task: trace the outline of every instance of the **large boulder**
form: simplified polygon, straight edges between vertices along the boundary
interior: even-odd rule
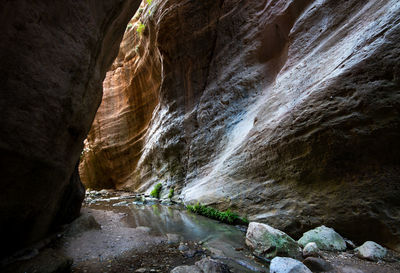
[[[84,193],[79,177],[77,166],[83,146],[83,141],[89,130],[102,96],[102,82],[108,69],[118,52],[118,48],[127,24],[139,5],[141,0],[97,1],[39,1],[17,0],[0,2],[1,21],[0,28],[0,127],[0,168],[2,187],[0,194],[0,233],[2,237],[0,249],[0,257],[38,240],[47,235],[54,226],[71,221],[78,216]]]
[[[334,229],[323,226],[321,226],[312,230],[305,232],[301,238],[298,241],[299,244],[304,247],[309,243],[313,242],[317,245],[319,249],[323,250],[332,251],[344,251],[346,248],[346,243],[344,240]]]
[[[299,246],[296,241],[289,236],[283,232],[265,224],[255,222],[251,222],[248,227],[246,235],[246,243],[252,250],[254,254],[258,256],[263,258],[272,259],[277,256],[283,256],[295,258],[301,258],[301,250]]]

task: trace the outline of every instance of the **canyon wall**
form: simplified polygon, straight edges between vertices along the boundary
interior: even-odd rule
[[[355,241],[374,240],[400,251],[400,128],[400,2],[393,0],[371,1],[297,0],[275,0],[263,1],[231,0],[203,1],[153,0],[150,5],[144,5],[143,11],[125,37],[119,56],[107,76],[104,86],[104,99],[88,137],[80,169],[84,182],[96,188],[105,186],[147,192],[158,182],[163,183],[165,196],[169,187],[173,187],[185,203],[201,202],[225,209],[229,207],[253,220],[268,223],[296,237],[309,228],[322,224],[332,227]],[[139,51],[128,53],[126,43]],[[144,25],[143,33],[136,30]],[[112,108],[106,101],[112,101]]]
[[[0,167],[2,186],[0,193],[0,232],[1,236],[0,257],[36,241],[47,235],[55,226],[69,222],[78,216],[84,195],[84,189],[79,178],[78,163],[84,140],[89,130],[102,96],[102,82],[117,53],[126,25],[140,4],[139,0],[101,1],[38,1],[18,0],[0,2],[0,75],[0,116]]]

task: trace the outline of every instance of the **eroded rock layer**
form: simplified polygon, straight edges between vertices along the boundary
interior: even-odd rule
[[[102,96],[102,82],[108,69],[116,55],[127,23],[140,4],[138,0],[113,1],[35,1],[18,0],[0,2],[0,75],[0,167],[2,186],[0,193],[0,232],[1,236],[0,257],[42,238],[56,225],[68,222],[75,218],[79,213],[84,194],[84,189],[79,178],[78,169],[78,162],[84,139],[89,130]]]
[[[141,60],[131,66],[131,71],[141,70],[146,63],[149,78],[161,72],[152,84],[158,88],[156,96],[150,83],[134,76],[129,84],[141,90],[124,89],[129,92],[121,97],[158,96],[158,104],[132,115],[133,119],[143,116],[137,131],[130,129],[123,131],[127,117],[118,114],[119,108],[108,121],[103,111],[95,119],[106,122],[93,124],[87,143],[93,151],[81,166],[89,183],[98,183],[91,178],[106,173],[112,186],[148,192],[155,183],[162,182],[165,189],[174,186],[184,202],[199,202],[236,210],[254,220],[265,222],[296,237],[309,228],[324,224],[357,241],[372,240],[400,250],[400,178],[400,112],[400,4],[397,0],[369,1],[300,0],[252,1],[229,0],[221,1],[154,1],[143,9],[140,21],[145,27],[140,48],[144,40],[148,41]],[[113,78],[113,69],[105,83],[105,99],[115,96],[122,89],[106,88],[109,82],[121,82],[121,77]],[[132,136],[140,136],[140,150],[124,143]],[[109,136],[114,136],[112,145],[103,145]],[[132,148],[134,153],[121,153]],[[112,178],[122,172],[122,178]],[[125,132],[128,136],[114,137]],[[110,169],[114,164],[120,169]]]
[[[134,168],[139,160],[144,143],[146,134],[152,115],[153,111],[158,103],[158,91],[161,80],[161,67],[159,55],[156,50],[149,50],[153,47],[155,35],[148,30],[141,34],[137,33],[138,17],[144,8],[142,7],[128,25],[117,57],[114,62],[103,83],[104,89],[103,99],[98,111],[87,139],[82,163],[85,167],[80,169],[80,174],[87,187],[94,188],[109,188],[120,187],[132,181]]]

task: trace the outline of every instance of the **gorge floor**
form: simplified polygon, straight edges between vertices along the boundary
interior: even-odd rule
[[[87,195],[81,217],[65,228],[63,234],[39,253],[54,252],[72,258],[73,262],[70,271],[45,271],[50,268],[47,260],[34,258],[29,261],[18,261],[4,270],[4,272],[102,272],[106,273],[137,272],[169,272],[174,268],[181,265],[191,265],[205,257],[211,257],[228,265],[232,273],[259,272],[268,272],[269,264],[254,257],[245,244],[245,227],[231,226],[188,212],[181,206],[165,200],[161,203],[149,197],[125,192],[104,191],[96,196]],[[400,255],[390,250],[386,259],[377,263],[358,259],[352,250],[343,252],[337,253],[322,251],[321,256],[333,266],[334,270],[329,272],[346,273],[369,273],[376,272],[391,273],[400,272]],[[45,266],[39,266],[35,259],[41,261]]]

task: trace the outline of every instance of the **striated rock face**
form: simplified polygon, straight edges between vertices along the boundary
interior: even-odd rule
[[[132,47],[139,45],[141,60],[123,57],[128,50],[121,49],[120,56],[135,62],[123,62],[120,71],[133,71],[130,76],[119,76],[116,68],[121,60],[116,61],[105,82],[105,98],[142,98],[127,103],[124,109],[135,109],[144,104],[147,110],[132,111],[131,119],[140,121],[130,125],[118,107],[112,113],[100,111],[90,133],[87,146],[94,152],[88,154],[80,168],[87,185],[106,185],[148,192],[155,183],[162,182],[165,189],[173,185],[185,203],[200,202],[224,208],[231,207],[255,221],[266,222],[298,239],[304,231],[323,224],[356,241],[373,240],[400,250],[400,156],[400,46],[400,4],[397,0],[367,1],[302,0],[250,1],[231,0],[203,1],[153,0],[151,6],[146,6],[139,20],[146,26],[141,37],[129,38],[129,31],[124,37],[135,41]],[[152,80],[146,81],[134,72],[144,70]],[[111,110],[104,101],[102,108]]]
[[[138,0],[114,1],[36,1],[17,0],[15,1],[1,1],[0,6],[0,76],[0,167],[2,186],[0,193],[0,231],[1,237],[0,257],[40,239],[47,234],[53,226],[71,221],[78,215],[84,195],[84,189],[79,178],[78,169],[78,162],[85,138],[101,100],[102,90],[101,84],[108,69],[115,57],[127,23],[140,4]]]
[[[105,79],[103,83],[104,89],[102,102],[97,113],[87,140],[80,172],[83,181],[86,181],[86,186],[92,188],[111,188],[123,186],[133,180],[133,171],[140,157],[145,141],[145,136],[151,119],[153,111],[158,103],[158,91],[161,79],[161,66],[158,52],[150,49],[154,44],[154,34],[147,31],[144,37],[144,33],[139,35],[136,29],[139,23],[137,19],[139,13],[129,23],[120,47],[119,53]]]

